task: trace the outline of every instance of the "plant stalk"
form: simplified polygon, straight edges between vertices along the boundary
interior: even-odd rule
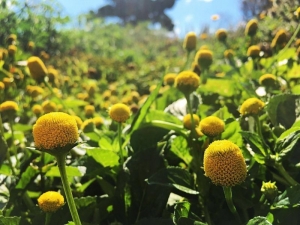
[[[118,137],[119,147],[120,163],[123,168],[124,160],[124,159],[122,147],[122,135],[121,137],[122,131],[122,124],[120,121],[118,124]]]
[[[67,201],[69,208],[73,221],[76,225],[81,225],[81,222],[79,217],[74,199],[72,193],[68,179],[66,171],[66,167],[65,160],[66,155],[64,154],[60,155],[57,155],[56,158],[59,170],[61,176],[61,180],[63,185],[63,187]]]
[[[231,187],[224,187],[223,185],[223,189],[225,196],[226,201],[229,208],[238,223],[239,224],[243,224],[241,220],[233,203],[232,196],[232,191]]]

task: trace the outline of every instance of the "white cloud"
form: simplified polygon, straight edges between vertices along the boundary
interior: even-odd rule
[[[208,3],[214,1],[212,0],[197,0],[200,1],[207,2]]]
[[[185,3],[188,4],[193,0],[185,0]]]

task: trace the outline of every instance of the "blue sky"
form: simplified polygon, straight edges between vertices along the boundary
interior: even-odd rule
[[[238,25],[242,18],[240,10],[240,4],[241,0],[177,0],[173,8],[165,12],[171,17],[171,18],[175,24],[175,32],[181,36],[186,34],[187,32],[192,31],[199,33],[205,25],[209,25],[212,32],[219,28],[227,28]],[[106,4],[106,0],[57,0],[63,7],[66,14],[72,17],[76,17],[78,15],[82,13],[88,12],[90,10],[95,10],[100,7]],[[220,16],[219,20],[213,21],[211,20],[211,16],[216,14]]]

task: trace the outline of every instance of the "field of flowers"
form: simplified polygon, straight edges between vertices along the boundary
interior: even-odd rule
[[[5,42],[0,50],[0,213],[0,224],[9,225],[72,225],[232,225],[300,225],[300,219],[300,145],[300,8],[289,8],[285,13],[288,22],[283,21],[273,12],[265,12],[233,31],[220,29],[214,34],[188,32],[184,39],[169,37],[165,30],[150,30],[147,24],[121,26],[105,23],[99,19],[82,18],[82,29],[62,29],[54,42],[43,42],[42,35],[35,34],[37,39],[26,40],[26,33],[16,29],[5,37]]]

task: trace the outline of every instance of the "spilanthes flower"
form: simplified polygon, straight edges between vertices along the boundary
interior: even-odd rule
[[[52,67],[48,67],[47,72],[48,70],[47,76],[48,74],[49,82],[53,83],[57,80],[58,76],[58,71],[54,68]]]
[[[247,170],[245,160],[243,156],[242,152],[238,146],[230,141],[226,140],[218,140],[211,143],[205,151],[204,154],[204,166],[205,176],[209,177],[215,185],[220,185],[226,187],[231,187],[239,184],[243,182],[247,175]]]
[[[43,114],[43,109],[41,105],[37,105],[37,104],[32,107],[32,112],[37,116],[39,116]]]
[[[17,50],[17,46],[13,45],[9,45],[8,48],[8,53],[10,56],[14,56]]]
[[[76,145],[79,136],[78,134],[78,130],[76,121],[73,117],[68,114],[61,112],[53,112],[44,115],[39,118],[38,119],[33,127],[33,135],[36,148],[42,151],[46,151],[51,154],[51,153],[56,154],[60,151],[67,152]]]
[[[169,73],[165,75],[164,78],[164,83],[165,85],[169,85],[171,86],[175,83],[175,79],[177,74],[175,73]]]
[[[288,36],[286,30],[282,29],[278,30],[276,34],[271,43],[271,47],[274,48],[276,47],[283,48],[285,44],[286,44],[288,40]]]
[[[250,98],[245,101],[244,101],[239,110],[241,115],[243,116],[250,115],[255,115],[259,113],[263,108],[265,105],[266,104],[257,98]]]
[[[83,122],[81,118],[80,117],[75,115],[70,115],[75,119],[78,129],[82,128],[81,127]]]
[[[192,51],[196,49],[197,39],[196,33],[194,32],[189,32],[185,37],[183,45],[183,48],[187,50],[188,52]]]
[[[190,116],[190,114],[186,114],[183,118],[183,122],[184,128],[185,128],[189,130],[193,129],[192,128],[191,114]],[[197,127],[199,125],[200,119],[198,115],[194,114],[193,115],[194,126]]]
[[[13,34],[10,34],[7,39],[8,43],[10,43],[11,45],[11,43],[16,41],[17,39],[17,35]]]
[[[8,88],[13,86],[14,82],[14,78],[12,77],[7,77],[3,78],[3,83],[5,84],[5,88]]]
[[[27,45],[28,50],[31,51],[34,49],[35,45],[36,44],[32,41],[29,41]]]
[[[277,185],[276,187],[276,182],[271,183],[273,182],[269,181],[270,182],[264,182],[264,180],[261,188],[261,192],[269,199],[272,200],[277,196],[278,192]]]
[[[60,193],[53,191],[49,191],[44,193],[37,199],[38,203],[38,206],[45,212],[49,213],[54,212],[61,208],[64,204],[64,198]]]
[[[294,44],[297,49],[300,45],[300,39],[297,39]]]
[[[78,93],[76,96],[77,98],[84,101],[88,100],[89,96],[88,93]]]
[[[48,100],[47,100],[43,102],[42,105],[42,106],[44,113],[48,113],[57,111],[57,107],[56,103],[52,102],[51,102]]]
[[[140,98],[140,94],[136,91],[132,91],[130,94],[130,100],[135,103],[137,103],[138,102]]]
[[[99,117],[94,117],[93,120],[94,123],[96,128],[99,129],[101,128],[104,123],[104,119],[102,117],[98,116]]]
[[[109,110],[109,115],[112,120],[120,123],[125,122],[128,118],[129,120],[130,114],[130,109],[127,105],[120,103],[116,103],[118,104],[114,104]]]
[[[190,94],[198,88],[200,84],[200,80],[199,76],[195,73],[191,71],[183,71],[176,76],[175,81],[175,87],[183,93],[183,94],[188,95]]]
[[[32,98],[35,98],[44,93],[44,89],[38,86],[32,86],[30,90],[30,94]]]
[[[227,38],[227,31],[224,29],[218,29],[216,32],[216,36],[219,41],[221,42],[225,42]]]
[[[92,117],[95,112],[95,107],[92,105],[86,105],[84,109],[86,117],[87,116],[88,117]]]
[[[0,112],[16,113],[19,109],[18,104],[16,102],[12,101],[6,101],[1,104],[0,105]]]
[[[0,90],[4,90],[5,88],[5,84],[4,83],[0,81]]]
[[[232,49],[228,49],[224,51],[224,57],[227,59],[232,59],[234,56],[234,51]]]
[[[247,56],[249,56],[253,58],[255,58],[259,57],[260,51],[260,47],[256,45],[253,45],[249,47],[247,51]]]
[[[85,133],[93,132],[95,128],[95,124],[93,119],[88,119],[84,121],[83,122],[81,125],[81,130]]]
[[[33,56],[27,60],[27,66],[33,79],[34,79],[38,82],[42,82],[44,78],[47,74],[48,72],[46,67],[43,62],[39,57]]]
[[[271,74],[266,74],[262,75],[259,79],[259,83],[263,86],[270,87],[275,85],[277,81],[277,79],[275,75]]]
[[[214,137],[220,135],[225,129],[225,125],[224,121],[219,118],[215,116],[208,116],[200,121],[199,125],[201,132],[207,136],[212,137]]]
[[[107,101],[107,99],[108,101],[111,96],[111,91],[109,90],[105,90],[102,95],[103,100]]]
[[[258,27],[258,21],[256,19],[253,19],[249,20],[245,28],[245,35],[252,36],[253,36],[257,33]]]
[[[298,7],[294,14],[295,14],[298,20],[300,19],[300,7]]]
[[[200,49],[196,54],[195,59],[196,63],[197,61],[201,69],[208,69],[211,65],[213,61],[213,55],[212,51],[205,49]]]

